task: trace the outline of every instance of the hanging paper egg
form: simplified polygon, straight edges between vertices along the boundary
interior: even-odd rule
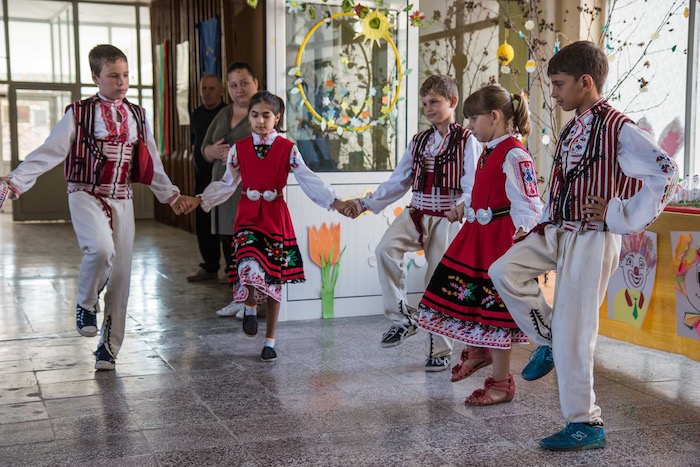
[[[514,56],[514,50],[512,46],[507,43],[507,39],[504,39],[504,42],[498,47],[497,52],[497,56],[502,65],[507,65],[513,60]]]
[[[528,73],[532,73],[536,68],[536,64],[535,60],[528,60],[525,65],[526,70]]]

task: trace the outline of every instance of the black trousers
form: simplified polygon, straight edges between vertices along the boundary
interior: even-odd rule
[[[209,272],[218,272],[220,265],[221,253],[222,249],[227,270],[231,269],[233,264],[232,251],[232,246],[233,236],[229,235],[224,235],[212,234],[211,230],[211,213],[206,213],[199,206],[195,212],[195,227],[199,250],[203,261],[199,266]],[[196,180],[196,193],[201,194],[208,184],[210,180]]]

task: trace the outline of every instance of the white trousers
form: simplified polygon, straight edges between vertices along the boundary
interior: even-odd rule
[[[419,241],[419,234],[410,216],[409,209],[405,209],[388,228],[375,251],[386,317],[397,323],[407,324],[416,319],[411,317],[407,304],[406,276],[407,270],[404,258],[405,253],[423,250],[427,264],[425,270],[425,288],[429,283],[435,270],[447,249],[459,231],[461,224],[457,222],[451,223],[446,218],[426,215],[422,217],[423,235],[423,246]],[[450,356],[452,349],[451,341],[446,337],[429,333],[426,352],[428,357]]]
[[[557,375],[562,413],[568,423],[602,423],[600,407],[595,404],[596,399],[593,387],[593,360],[599,325],[599,310],[605,295],[609,279],[618,264],[621,236],[607,232],[588,231],[583,233],[569,232],[550,225],[545,228],[544,235],[534,233],[512,247],[490,267],[489,275],[517,325],[538,345],[551,346]],[[539,275],[550,270],[557,270],[553,308],[547,304],[542,291],[535,280]]]
[[[112,355],[116,357],[123,341],[125,329],[126,312],[129,293],[133,246],[135,231],[133,207],[132,200],[118,200],[102,198],[111,212],[112,226],[102,203],[95,197],[85,192],[78,191],[69,194],[69,206],[72,222],[80,247],[84,254],[80,270],[77,303],[87,309],[95,309],[98,303],[99,294],[106,285],[107,289],[104,299],[105,305],[100,344],[104,343]]]

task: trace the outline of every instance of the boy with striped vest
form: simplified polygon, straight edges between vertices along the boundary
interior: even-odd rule
[[[417,311],[407,305],[405,253],[423,250],[427,263],[425,274],[426,286],[448,247],[459,231],[465,204],[469,207],[476,165],[483,148],[469,130],[454,122],[454,110],[458,101],[457,83],[449,76],[435,75],[428,78],[419,89],[426,119],[432,124],[431,128],[415,135],[389,179],[380,185],[373,194],[355,201],[355,215],[369,209],[376,214],[402,197],[408,189],[412,189],[411,205],[395,219],[382,238],[375,251],[386,316],[394,322],[382,338],[381,347],[392,347],[400,344],[408,337],[417,333]],[[452,348],[450,340],[442,336],[429,333],[425,371],[440,371],[449,368]]]
[[[129,82],[129,72],[126,56],[117,48],[110,45],[98,45],[89,52],[89,60],[93,80],[99,89],[98,95],[68,105],[65,114],[42,145],[27,156],[24,161],[4,179],[13,188],[14,199],[32,187],[38,177],[62,162],[67,182],[69,209],[79,245],[84,253],[79,276],[76,318],[76,328],[82,336],[91,337],[96,335],[100,293],[106,286],[104,318],[97,351],[95,369],[112,370],[124,337],[126,312],[129,291],[134,232],[134,219],[131,183],[137,181],[148,185],[161,203],[169,203],[178,215],[180,210],[177,203],[180,193],[167,176],[160,160],[144,109],[125,100]]]
[[[489,276],[518,326],[538,345],[523,373],[523,379],[530,380],[541,378],[556,365],[561,407],[567,425],[564,430],[541,440],[541,447],[552,450],[577,450],[603,447],[605,443],[600,407],[596,406],[593,385],[593,355],[598,333],[599,309],[605,295],[609,279],[618,264],[622,235],[642,231],[657,218],[673,195],[678,179],[677,166],[654,142],[647,133],[641,130],[627,117],[610,106],[601,94],[608,71],[608,58],[591,42],[580,40],[562,49],[549,61],[548,70],[552,85],[552,94],[564,111],[576,110],[576,116],[563,128],[557,145],[551,174],[549,198],[539,225],[522,241],[512,246],[489,270]],[[553,308],[547,304],[535,278],[550,270],[556,270],[556,289]]]

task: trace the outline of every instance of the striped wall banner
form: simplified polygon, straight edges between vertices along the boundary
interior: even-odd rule
[[[167,64],[168,52],[167,41],[155,46],[156,58],[155,57],[156,75],[156,81],[155,118],[156,120],[155,137],[158,148],[158,152],[162,155],[169,154],[169,139],[168,130],[169,126],[168,117],[169,113],[168,98],[168,76],[167,72],[168,68]]]

